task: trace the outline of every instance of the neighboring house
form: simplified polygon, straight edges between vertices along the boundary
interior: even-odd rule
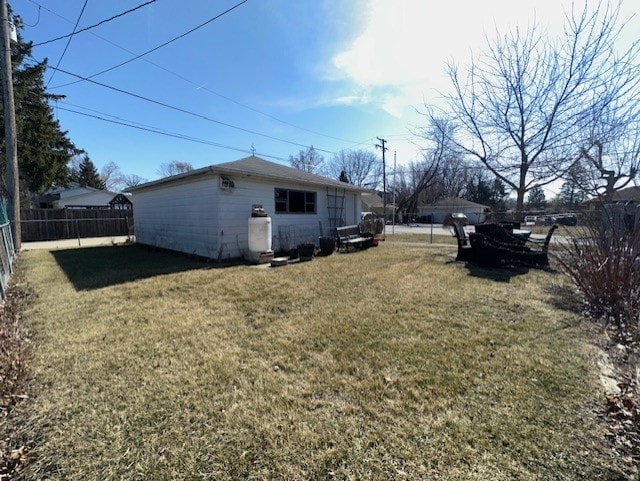
[[[491,210],[488,206],[480,204],[460,198],[446,198],[438,201],[432,204],[418,207],[419,217],[424,218],[432,223],[442,223],[444,219],[448,214],[457,213],[462,213],[466,215],[470,224],[479,224],[485,222],[487,215]]]
[[[362,210],[365,212],[372,212],[378,216],[384,216],[385,208],[382,197],[378,193],[374,192],[367,192],[362,194]],[[395,206],[391,203],[387,203],[386,208],[386,214],[387,220],[392,218],[395,210]]]
[[[617,191],[613,193],[610,202],[606,205],[610,213],[616,213],[617,218],[624,221],[627,226],[632,229],[640,222],[640,186],[633,186]],[[594,198],[583,202],[587,210],[593,211],[599,209],[603,204],[602,200],[598,198]]]
[[[622,189],[614,193],[612,197],[613,202],[624,203],[628,205],[630,204],[635,205],[640,205],[640,186],[627,187],[629,188]]]
[[[613,193],[611,199],[611,204],[619,204],[629,206],[635,206],[640,205],[640,186],[634,186],[619,190]],[[588,208],[592,210],[598,207],[603,201],[599,198],[593,198],[585,201],[584,203]]]
[[[92,209],[99,208],[107,208],[132,210],[132,202],[129,196],[108,191],[87,187],[82,187],[76,183],[72,183],[67,187],[63,187],[50,190],[37,198],[33,203],[35,208],[88,208]]]
[[[252,156],[236,161],[218,164],[146,183],[131,189],[135,196],[136,212],[134,217],[136,242],[218,260],[242,257],[248,248],[248,221],[254,204],[261,204],[272,221],[272,247],[274,251],[291,249],[301,242],[313,241],[317,244],[319,235],[332,235],[336,227],[358,223],[361,210],[361,194],[369,190],[284,166]]]

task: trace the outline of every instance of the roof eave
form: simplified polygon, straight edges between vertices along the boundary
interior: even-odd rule
[[[270,174],[252,172],[245,169],[237,169],[214,166],[212,170],[219,174],[238,175],[243,175],[249,177],[280,181],[297,182],[311,185],[315,185],[325,187],[329,186],[330,187],[342,188],[346,190],[358,192],[371,192],[371,190],[356,186],[351,184],[343,183],[345,185],[341,185],[331,182],[327,182],[320,178],[318,180],[308,179],[292,179],[280,176],[281,175],[268,175]]]
[[[152,181],[127,189],[127,192],[135,193],[137,191],[143,190],[164,184],[171,183],[191,177],[195,177],[201,175],[207,174],[213,170],[213,166],[208,166],[203,168],[193,170],[175,175],[174,176],[166,177]]]

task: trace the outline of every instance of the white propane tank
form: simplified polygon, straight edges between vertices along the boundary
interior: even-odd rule
[[[248,224],[249,250],[256,253],[270,251],[272,244],[272,229],[271,220],[262,208],[262,206],[254,205],[252,211],[251,217],[248,220]]]

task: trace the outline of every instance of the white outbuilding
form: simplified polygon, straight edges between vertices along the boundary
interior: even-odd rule
[[[146,183],[131,189],[135,199],[135,214],[134,218],[136,242],[218,260],[223,260],[243,257],[248,249],[248,222],[254,205],[260,205],[271,219],[272,247],[274,251],[286,251],[303,242],[318,242],[318,237],[333,235],[336,227],[358,223],[361,210],[360,194],[370,191],[349,184],[271,162],[252,156],[236,161],[218,164]]]

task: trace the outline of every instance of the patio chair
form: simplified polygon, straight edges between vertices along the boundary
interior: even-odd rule
[[[542,245],[544,250],[547,251],[550,243],[551,238],[553,234],[558,227],[558,225],[554,224],[549,230],[545,239],[535,239],[529,238],[528,241],[529,243],[538,244]]]
[[[452,226],[454,229],[454,233],[457,239],[458,249],[456,261],[469,261],[473,260],[473,253],[471,245],[461,222],[453,222]]]
[[[474,233],[470,235],[470,242],[474,252],[473,255],[475,262],[482,266],[491,267],[510,265],[517,265],[529,267],[545,267],[549,265],[548,250],[551,238],[558,225],[554,225],[550,229],[546,237],[543,242],[532,239],[528,242],[543,244],[541,248],[532,248],[521,242],[508,241],[511,236],[507,237],[498,232],[495,238],[490,235],[491,229],[482,233]]]
[[[476,232],[486,236],[493,241],[510,246],[513,245],[525,245],[529,235],[525,236],[514,234],[514,228],[512,223],[504,224],[499,224],[491,223],[489,224],[480,224],[475,227]]]

